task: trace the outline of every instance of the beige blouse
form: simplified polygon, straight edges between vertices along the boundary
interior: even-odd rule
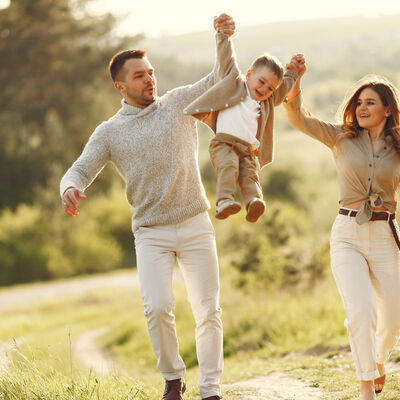
[[[371,219],[373,207],[386,207],[391,213],[395,213],[397,206],[397,196],[396,191],[400,181],[400,154],[395,150],[390,137],[385,138],[385,143],[377,154],[373,154],[372,145],[368,130],[363,130],[356,138],[336,140],[343,131],[342,124],[325,122],[318,119],[305,109],[302,103],[302,96],[299,95],[284,105],[290,123],[296,128],[327,145],[333,152],[339,179],[339,203],[343,205],[364,200],[356,217],[356,221],[361,224]]]

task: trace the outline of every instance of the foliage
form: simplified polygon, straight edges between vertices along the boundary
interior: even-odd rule
[[[77,6],[83,10],[84,0],[76,3],[74,10],[68,0],[12,0],[9,7],[0,11],[1,40],[0,45],[0,57],[2,64],[0,75],[0,85],[2,89],[2,95],[0,99],[0,163],[0,208],[5,206],[14,207],[21,202],[34,202],[33,190],[37,186],[47,186],[48,177],[55,165],[64,165],[79,151],[86,140],[81,132],[90,132],[98,122],[97,112],[102,109],[94,109],[93,96],[105,83],[107,63],[113,54],[127,43],[127,39],[116,39],[110,35],[115,19],[110,15],[99,17],[91,17],[85,14],[77,17]]]
[[[99,221],[83,217],[75,220],[73,224],[60,212],[49,212],[37,206],[30,206],[22,204],[14,212],[5,208],[0,215],[0,258],[2,262],[0,272],[0,284],[4,284],[52,279],[86,273],[90,273],[110,270],[120,263],[122,255],[120,246],[114,238],[101,232]]]
[[[291,204],[270,201],[266,216],[260,220],[256,227],[238,224],[231,228],[227,241],[220,246],[229,254],[229,258],[224,261],[231,266],[231,272],[236,286],[244,290],[253,292],[257,290],[268,290],[296,285],[305,288],[311,287],[318,281],[325,277],[329,263],[328,256],[328,247],[325,238],[315,238],[309,230],[310,226],[307,221],[307,214],[299,210]]]

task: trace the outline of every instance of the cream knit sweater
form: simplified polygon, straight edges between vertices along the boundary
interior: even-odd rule
[[[62,178],[60,185],[61,196],[69,186],[83,191],[90,185],[108,161],[113,162],[126,184],[126,197],[131,206],[133,212],[132,227],[133,231],[142,226],[179,223],[208,209],[210,205],[205,195],[205,191],[201,181],[198,163],[198,137],[196,125],[196,119],[183,113],[184,108],[213,85],[218,76],[222,73],[220,59],[211,74],[192,85],[177,88],[156,99],[154,103],[143,109],[137,108],[122,101],[122,107],[113,117],[99,125],[93,133],[80,156]],[[231,45],[226,35],[219,33],[216,37],[218,46]]]

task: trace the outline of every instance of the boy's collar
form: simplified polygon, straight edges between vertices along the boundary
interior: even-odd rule
[[[247,91],[247,96],[254,101],[256,101],[260,106],[261,102],[262,101],[258,101],[252,98],[250,92],[246,81],[243,83],[245,83],[246,93]]]

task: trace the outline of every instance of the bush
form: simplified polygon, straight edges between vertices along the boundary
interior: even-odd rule
[[[225,249],[227,256],[224,261],[224,266],[230,269],[230,273],[233,277],[233,283],[238,287],[246,291],[263,290],[269,290],[287,286],[311,286],[318,280],[324,277],[329,265],[328,239],[324,236],[318,237],[311,229],[306,212],[289,203],[271,201],[265,216],[256,225],[245,225],[239,220],[237,225],[231,221],[229,230],[225,230],[224,240],[220,247]]]
[[[118,243],[110,236],[103,234],[97,221],[81,216],[72,220],[63,215],[60,209],[51,213],[38,206],[21,205],[13,212],[7,209],[0,214],[0,284],[8,284],[65,277],[79,274],[110,270],[119,265],[122,257],[122,251]]]

